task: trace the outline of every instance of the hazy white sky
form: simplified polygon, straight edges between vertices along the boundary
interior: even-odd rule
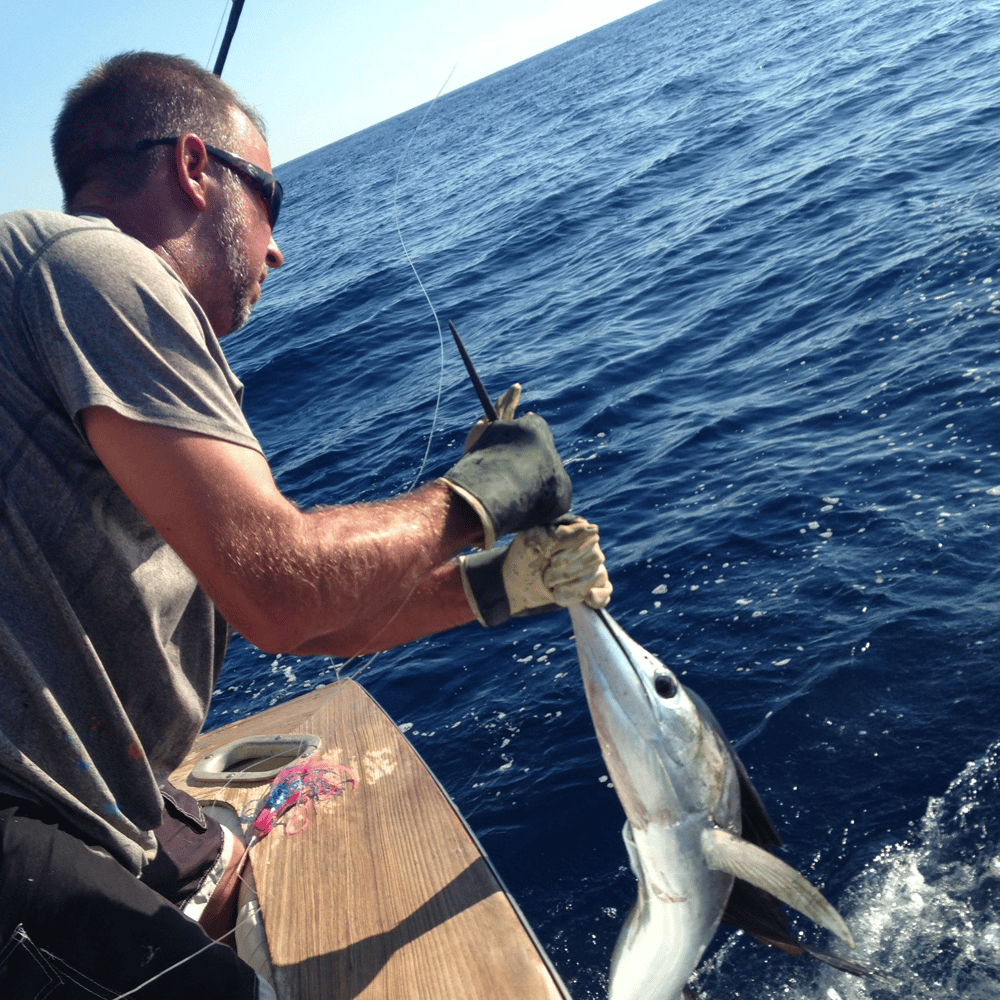
[[[272,162],[277,165],[432,99],[458,63],[447,89],[457,88],[648,5],[650,0],[391,0],[302,0],[286,4],[268,0],[247,0],[222,77],[262,113],[268,123]],[[0,81],[6,104],[0,120],[1,212],[19,208],[61,208],[61,199],[50,156],[49,133],[64,94],[101,58],[129,49],[150,49],[188,56],[211,69],[230,8],[230,0],[167,0],[158,4],[113,0],[84,4],[77,0],[0,0]]]

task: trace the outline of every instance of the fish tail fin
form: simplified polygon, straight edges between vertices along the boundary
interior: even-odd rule
[[[842,972],[865,978],[886,979],[885,975],[877,969],[859,962],[849,960],[806,944],[800,943],[801,948],[804,953]]]

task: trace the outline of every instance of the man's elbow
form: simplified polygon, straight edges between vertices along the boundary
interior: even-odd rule
[[[319,634],[305,627],[303,623],[296,623],[281,617],[266,616],[255,618],[242,628],[233,626],[246,640],[263,652],[273,655],[290,654],[302,657],[322,655],[348,659],[354,656],[366,654],[380,649],[375,638],[368,634],[371,630],[363,628],[348,628],[332,633]]]
[[[263,652],[274,655],[294,652],[308,642],[313,636],[305,618],[291,609],[273,603],[262,605],[253,601],[244,601],[218,607],[231,627],[250,643]]]

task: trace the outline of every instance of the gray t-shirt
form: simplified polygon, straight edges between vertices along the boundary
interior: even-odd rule
[[[81,428],[80,409],[97,404],[139,421],[205,434],[261,451],[240,410],[242,386],[229,367],[205,316],[176,274],[161,258],[102,218],[35,211],[0,216],[0,789],[51,806],[135,872],[155,845],[150,831],[160,823],[162,800],[157,786],[184,757],[203,722],[229,637],[228,628],[186,566],[128,500],[95,456]]]

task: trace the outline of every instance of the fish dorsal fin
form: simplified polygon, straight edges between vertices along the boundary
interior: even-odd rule
[[[768,892],[838,936],[850,946],[854,946],[853,937],[840,915],[815,887],[793,868],[774,855],[724,830],[716,828],[703,832],[702,843],[707,866],[711,869],[723,871]]]

